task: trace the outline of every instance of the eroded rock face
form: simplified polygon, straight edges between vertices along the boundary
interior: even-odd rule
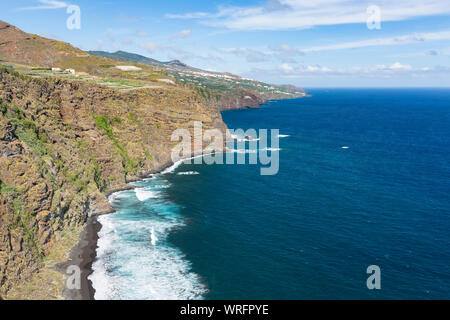
[[[43,260],[52,253],[57,233],[59,238],[67,231],[82,226],[90,215],[112,211],[104,192],[124,187],[127,181],[139,178],[170,162],[171,146],[170,138],[173,131],[178,128],[193,129],[193,121],[200,120],[205,128],[225,129],[218,109],[204,105],[198,95],[186,88],[154,89],[123,92],[85,83],[53,79],[44,80],[25,77],[7,70],[0,70],[0,179],[1,183],[0,196],[0,296],[7,296],[8,291],[18,283],[26,281],[43,266]]]

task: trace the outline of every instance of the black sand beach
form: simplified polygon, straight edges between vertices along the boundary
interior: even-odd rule
[[[73,248],[70,254],[70,260],[59,265],[57,270],[65,274],[68,267],[72,265],[75,265],[79,267],[81,271],[81,286],[80,290],[64,288],[63,293],[64,298],[70,300],[94,300],[95,291],[88,277],[93,272],[92,268],[92,264],[95,259],[98,239],[98,233],[101,229],[101,224],[98,222],[96,217],[90,217],[85,228],[80,235],[79,243]]]

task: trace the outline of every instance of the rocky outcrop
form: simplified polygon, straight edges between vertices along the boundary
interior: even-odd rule
[[[111,191],[125,187],[127,182],[144,176],[170,162],[170,154],[173,144],[170,140],[171,133],[178,128],[192,129],[194,120],[202,121],[204,127],[225,130],[219,111],[203,103],[198,94],[186,88],[176,87],[161,89],[146,89],[124,92],[87,83],[50,78],[46,79],[34,79],[4,68],[0,72],[0,296],[8,298],[59,298],[60,284],[51,271],[55,264],[67,258],[71,247],[76,243],[79,233],[90,216],[111,210],[105,194]]]

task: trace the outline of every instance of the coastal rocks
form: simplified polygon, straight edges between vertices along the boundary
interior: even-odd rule
[[[218,104],[221,110],[227,110],[234,109],[251,108],[258,108],[266,101],[255,93],[247,90],[240,89],[236,89],[235,94],[229,94],[218,97]]]

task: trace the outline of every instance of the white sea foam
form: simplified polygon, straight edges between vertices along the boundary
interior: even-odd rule
[[[109,202],[112,204],[117,204],[121,201],[119,200],[128,196],[124,193],[126,192],[120,191],[122,192],[118,192],[111,194],[108,198]]]
[[[108,274],[109,260],[110,255],[112,255],[114,251],[114,242],[117,238],[116,232],[113,223],[108,215],[103,215],[97,219],[101,223],[102,227],[98,235],[99,237],[97,244],[97,252],[96,250],[97,257],[92,266],[94,272],[87,278],[92,281],[95,292],[95,299],[100,300],[106,300],[109,296],[114,295],[114,291],[113,282]]]
[[[181,164],[185,163],[187,164],[191,163],[191,160],[202,157],[207,155],[209,154],[204,154],[195,156],[189,158],[181,159],[173,163],[172,166],[169,167],[162,171],[161,174],[164,174],[173,173]]]
[[[279,148],[265,148],[261,150],[265,151],[269,151],[274,152],[280,151],[283,149]]]
[[[257,149],[231,149],[227,148],[227,152],[234,153],[244,153],[248,154],[252,153],[256,153],[260,151],[269,151],[274,152],[283,150],[280,148],[266,148],[255,150]]]
[[[182,163],[186,161],[186,159],[181,160],[177,161],[176,162],[172,164],[172,165],[161,172],[161,174],[164,174],[173,173],[173,171],[175,171]]]
[[[154,227],[152,227],[151,230],[151,237],[150,235],[152,245],[155,246],[156,244],[156,242],[158,239],[155,234]]]
[[[121,196],[121,206],[116,206],[117,211],[113,214],[99,217],[99,221],[102,225],[98,241],[97,258],[93,264],[93,274],[89,276],[95,290],[95,300],[125,300],[129,299],[146,300],[182,300],[201,299],[208,291],[199,276],[191,271],[191,266],[181,251],[168,243],[167,238],[174,228],[184,227],[184,220],[177,213],[179,209],[175,204],[157,196],[141,205],[129,190],[109,197],[111,201],[117,201],[117,196]],[[135,189],[136,196],[141,195],[146,199],[157,186],[148,187]],[[135,210],[135,208],[147,209],[145,214]]]
[[[227,152],[234,153],[257,153],[258,150],[252,149],[231,149],[227,148]]]
[[[195,171],[188,171],[186,172],[180,172],[176,174],[178,175],[199,175],[199,172]]]
[[[170,184],[166,185],[154,185],[153,188],[158,189],[165,189],[170,188]]]
[[[260,139],[261,138],[257,138],[249,136],[244,136],[246,137],[235,135],[237,134],[230,134],[229,136],[231,139],[231,141],[245,142],[254,141],[259,141]],[[229,139],[228,141],[230,141]]]
[[[343,146],[342,149],[349,149],[351,147],[345,146]]]
[[[145,201],[152,198],[157,198],[159,197],[159,193],[156,191],[152,190],[148,188],[136,188],[135,191],[136,197],[137,197],[139,201]]]
[[[256,138],[250,137],[248,138],[243,138],[237,139],[237,141],[242,142],[242,141],[246,142],[255,141],[260,141],[260,138]]]
[[[190,271],[191,267],[189,262],[184,259],[184,255],[177,249],[170,246],[165,242],[167,234],[178,224],[168,221],[133,221],[133,223],[122,224],[119,222],[118,232],[124,235],[130,234],[134,235],[147,234],[147,240],[149,232],[147,224],[152,224],[150,231],[150,241],[124,241],[120,239],[113,240],[111,231],[101,232],[99,241],[98,258],[93,266],[94,272],[89,278],[93,283],[96,292],[95,299],[100,300],[125,300],[129,299],[148,300],[156,300],[201,299],[206,292],[206,288],[198,276]],[[159,235],[160,239],[152,238],[151,231]],[[106,219],[102,219],[100,223],[104,224]],[[108,225],[105,230],[109,229]]]

